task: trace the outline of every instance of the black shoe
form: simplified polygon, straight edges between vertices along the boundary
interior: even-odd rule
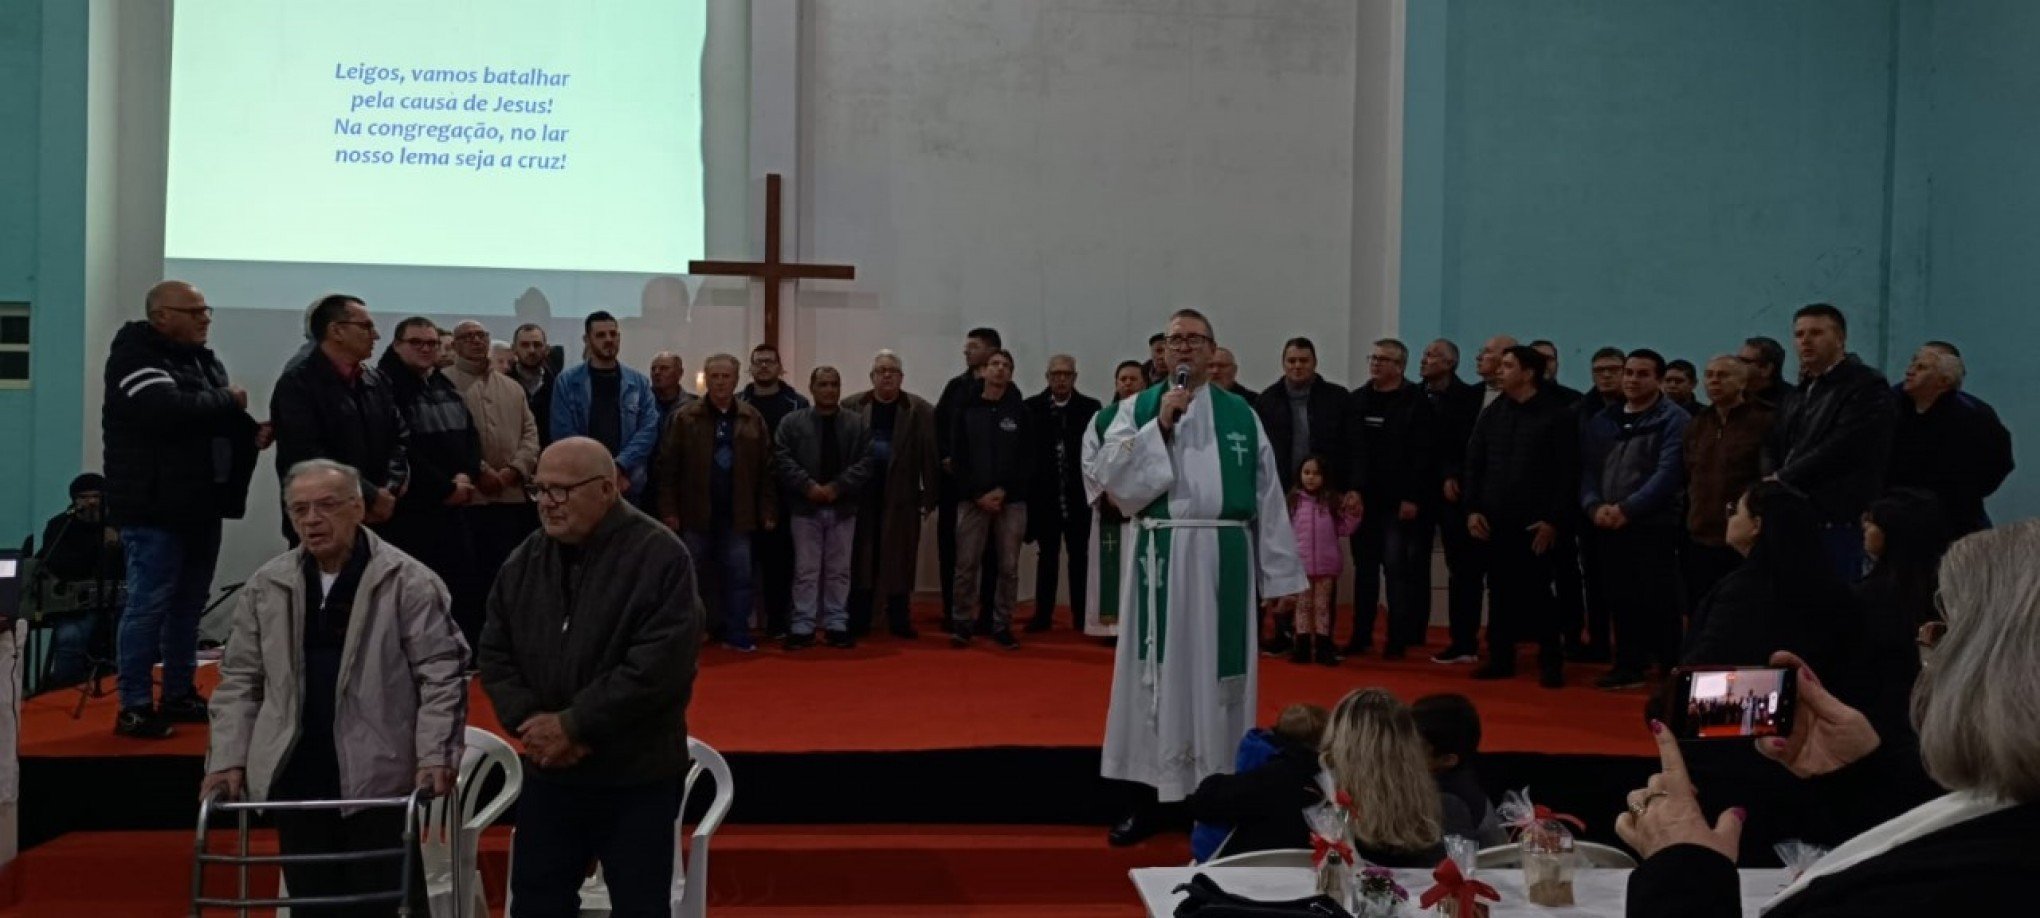
[[[1012,651],[1020,649],[1020,645],[1009,629],[1001,629],[991,633],[991,640],[1005,650]]]
[[[1028,622],[1024,627],[1024,631],[1029,634],[1048,632],[1053,628],[1052,621],[1047,620],[1035,619]]]
[[[783,649],[788,652],[796,652],[811,648],[815,645],[815,637],[811,634],[789,634],[781,639]]]
[[[1390,646],[1385,648],[1383,655],[1383,660],[1396,661],[1407,659],[1407,652],[1405,648],[1398,646]]]
[[[1430,658],[1433,663],[1448,665],[1478,662],[1478,655],[1476,649],[1455,644],[1448,647]]]
[[[1595,680],[1593,684],[1595,688],[1612,691],[1636,688],[1646,684],[1646,676],[1640,672],[1618,668]]]
[[[1473,679],[1486,681],[1506,679],[1514,677],[1516,673],[1516,667],[1513,659],[1507,659],[1497,656],[1486,663],[1476,668],[1471,675]]]
[[[1562,659],[1547,659],[1540,662],[1539,684],[1544,688],[1551,689],[1563,688],[1565,684]]]
[[[958,626],[951,632],[950,641],[953,648],[965,648],[971,645],[973,638],[970,628],[966,626]]]
[[[1315,642],[1315,648],[1313,652],[1313,662],[1323,666],[1337,666],[1341,658],[1332,650],[1332,643],[1328,636],[1320,635]]]
[[[181,698],[166,700],[158,705],[157,714],[162,720],[172,724],[209,724],[207,700],[195,691]]]
[[[1300,635],[1290,644],[1289,653],[1290,661],[1295,664],[1307,664],[1312,660],[1311,647],[1312,641],[1310,635]]]
[[[901,624],[892,626],[888,629],[890,634],[895,638],[906,640],[917,640],[919,636],[919,632],[910,625]]]
[[[1347,643],[1340,653],[1346,656],[1358,656],[1368,654],[1372,649],[1372,640],[1364,641],[1355,640]]]
[[[830,630],[824,632],[823,641],[827,647],[838,649],[853,649],[856,645],[856,641],[847,631],[835,630]]]
[[[1280,656],[1290,652],[1295,643],[1288,634],[1280,633],[1261,644],[1261,654],[1269,656]]]
[[[1158,833],[1161,827],[1156,820],[1143,818],[1141,814],[1137,813],[1128,816],[1112,828],[1108,834],[1108,842],[1114,847],[1123,847],[1135,845]]]
[[[114,731],[117,735],[140,739],[161,739],[170,737],[174,731],[170,723],[164,719],[151,707],[122,708],[118,715]]]

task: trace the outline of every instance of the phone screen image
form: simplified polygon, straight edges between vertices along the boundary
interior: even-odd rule
[[[1679,723],[1678,736],[1688,739],[1711,739],[1777,736],[1789,733],[1795,692],[1791,670],[1773,668],[1740,668],[1713,670],[1695,670],[1686,672],[1678,710],[1674,714]]]

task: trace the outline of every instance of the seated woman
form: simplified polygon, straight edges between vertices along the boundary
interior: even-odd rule
[[[1851,614],[1852,597],[1824,560],[1818,517],[1807,496],[1783,483],[1768,481],[1754,484],[1741,495],[1727,523],[1726,542],[1746,559],[1702,598],[1692,614],[1681,656],[1682,666],[1763,666],[1772,652],[1782,649],[1798,653],[1817,666],[1830,669],[1837,640]]]
[[[1235,830],[1216,857],[1256,850],[1309,848],[1311,835],[1304,811],[1322,803],[1340,789],[1348,793],[1360,815],[1354,827],[1357,854],[1371,864],[1389,867],[1433,867],[1443,858],[1440,791],[1428,772],[1425,748],[1408,708],[1383,689],[1363,689],[1348,694],[1333,711],[1320,756],[1307,764],[1299,757],[1284,754],[1246,775],[1215,775],[1205,779],[1187,802],[1194,819],[1234,824]]]
[[[1932,492],[1900,487],[1873,501],[1862,520],[1864,548],[1873,565],[1866,577],[1852,588],[1860,613],[1860,626],[1846,630],[1849,658],[1860,665],[1851,670],[1852,681],[1867,684],[1837,686],[1846,701],[1863,710],[1882,734],[1908,729],[1909,693],[1921,666],[1914,638],[1923,624],[1941,618],[1936,603],[1939,564],[1953,537],[1942,503]]]
[[[1765,906],[1766,918],[1875,918],[1929,914],[1991,914],[2032,901],[2030,879],[2040,868],[2040,729],[2040,569],[2040,520],[2029,520],[1963,538],[1947,551],[1939,576],[1946,631],[1931,648],[1914,691],[1913,718],[1918,738],[1882,736],[1867,717],[1830,694],[1798,658],[1781,652],[1772,665],[1800,667],[1800,696],[1790,737],[1758,739],[1756,750],[1802,779],[1804,792],[1832,812],[1870,826],[1826,855]],[[1628,811],[1617,818],[1617,833],[1646,859],[1630,878],[1626,914],[1640,918],[1724,918],[1741,914],[1740,881],[1733,865],[1742,841],[1743,812],[1726,811],[1711,826],[1700,807],[1679,743],[1655,723],[1663,770],[1628,797]]]

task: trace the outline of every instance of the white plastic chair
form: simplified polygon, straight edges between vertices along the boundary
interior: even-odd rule
[[[1308,849],[1266,849],[1215,858],[1204,863],[1200,868],[1233,867],[1292,867],[1311,868],[1313,852]]]
[[[487,731],[469,725],[465,735],[465,749],[456,776],[456,789],[451,801],[443,798],[432,802],[426,816],[426,826],[442,825],[446,819],[445,807],[458,806],[459,836],[452,845],[435,833],[421,834],[421,853],[426,872],[430,911],[433,918],[473,918],[490,914],[479,868],[479,838],[483,831],[501,817],[521,793],[522,765],[515,751],[504,740]],[[501,783],[495,794],[484,801],[481,796],[492,775],[500,773]]]
[[[1639,865],[1635,858],[1623,850],[1605,844],[1576,840],[1574,844],[1574,852],[1581,857],[1588,868],[1634,869]],[[1482,868],[1519,868],[1522,864],[1522,853],[1519,845],[1509,844],[1482,849],[1477,856],[1476,865]]]
[[[674,918],[705,918],[710,840],[726,817],[734,801],[734,783],[729,767],[719,752],[701,740],[690,736],[687,740],[691,763],[683,784],[681,802],[675,825],[676,832],[671,909]],[[705,772],[714,780],[714,796],[707,811],[696,825],[687,844],[678,844],[678,837],[684,830],[688,805],[698,781]],[[600,868],[583,883],[580,893],[582,918],[610,915],[609,895]],[[506,894],[506,915],[509,902]]]

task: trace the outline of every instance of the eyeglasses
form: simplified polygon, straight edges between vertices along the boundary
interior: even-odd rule
[[[302,520],[314,516],[328,519],[352,502],[341,498],[324,498],[319,500],[308,502],[294,502],[288,505],[287,511],[292,520]]]
[[[1213,339],[1207,335],[1194,334],[1170,335],[1164,339],[1164,343],[1171,349],[1192,349],[1207,346],[1213,343]]]
[[[1051,370],[1046,374],[1052,378],[1076,377],[1076,372],[1068,370]]]
[[[431,339],[403,339],[401,343],[411,347],[423,350],[435,350],[439,348],[441,343],[436,337]]]
[[[591,483],[611,478],[606,475],[595,475],[570,485],[547,485],[531,482],[525,483],[524,490],[526,497],[534,501],[542,500],[554,504],[562,504],[569,500],[574,491]]]
[[[488,332],[484,330],[472,330],[474,331],[461,332],[454,335],[456,340],[465,340],[482,339],[486,340],[489,336]]]
[[[335,320],[330,324],[345,326],[353,326],[361,328],[368,331],[373,332],[376,327],[373,321],[369,320]]]

